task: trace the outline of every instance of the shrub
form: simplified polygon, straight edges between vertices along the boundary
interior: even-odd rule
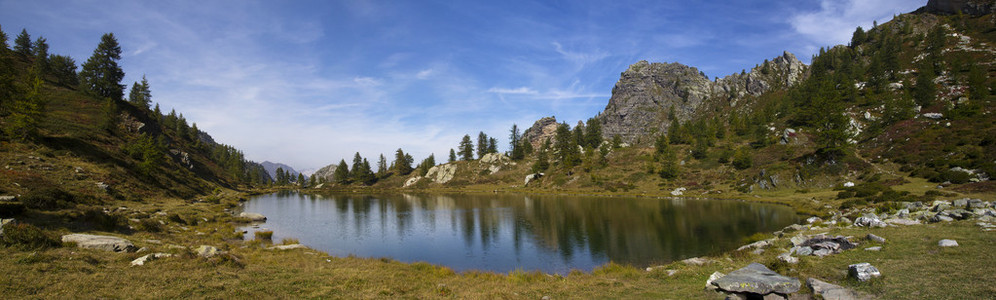
[[[137,230],[155,233],[161,232],[163,230],[162,225],[159,221],[150,218],[146,218],[140,220],[136,227]]]
[[[125,217],[121,215],[109,214],[98,208],[90,208],[85,210],[80,218],[81,221],[89,223],[99,229],[107,231],[113,231],[120,227],[123,227],[127,225],[127,221]]]
[[[21,202],[28,208],[44,210],[52,210],[69,207],[75,200],[74,196],[54,186],[48,186],[32,190],[22,197],[21,198]]]
[[[253,234],[257,240],[272,240],[273,232],[273,231],[268,230],[266,231],[257,231]]]
[[[741,148],[735,154],[732,162],[734,167],[739,170],[743,170],[751,167],[753,163],[752,159],[748,150]]]
[[[281,242],[283,245],[287,245],[300,244],[299,240],[294,238],[286,238],[281,240],[283,241]],[[271,233],[272,235],[272,232]]]
[[[62,244],[59,240],[37,227],[29,224],[21,223],[16,224],[9,224],[3,227],[3,235],[0,239],[0,243],[6,246],[10,246],[18,248],[22,250],[38,250],[58,247]]]

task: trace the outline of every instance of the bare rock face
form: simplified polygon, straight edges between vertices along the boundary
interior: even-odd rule
[[[434,182],[442,184],[446,183],[453,179],[457,170],[457,164],[445,164],[441,165],[434,166],[427,171],[426,178],[431,178]]]
[[[316,171],[312,174],[318,179],[322,179],[325,182],[333,182],[334,180],[333,174],[337,168],[337,164],[331,164],[321,168]]]
[[[955,14],[959,12],[971,15],[983,15],[996,12],[996,3],[990,0],[929,0],[925,8],[929,12],[947,14]]]
[[[606,108],[598,117],[602,123],[603,138],[609,139],[618,134],[625,143],[633,143],[642,137],[646,137],[667,132],[670,122],[671,111],[676,119],[683,122],[692,118],[703,108],[712,105],[723,105],[736,106],[738,100],[748,95],[756,96],[775,88],[786,88],[802,80],[807,69],[806,65],[801,62],[791,53],[786,52],[782,55],[755,67],[749,72],[730,75],[716,81],[712,81],[696,68],[676,63],[650,63],[643,61],[635,63],[622,73],[619,80],[613,89],[612,95]],[[646,142],[652,140],[647,138],[640,141]],[[710,101],[723,101],[716,104]]]
[[[559,124],[554,116],[549,117],[545,117],[538,120],[529,128],[524,131],[522,137],[525,140],[530,142],[534,149],[539,149],[545,140],[550,139],[552,142],[554,135],[555,137],[556,130]]]

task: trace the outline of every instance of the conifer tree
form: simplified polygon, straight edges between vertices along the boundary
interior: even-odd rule
[[[522,151],[523,153],[523,157],[533,154],[534,150],[534,148],[532,144],[529,140],[523,139],[521,142]]]
[[[404,153],[401,148],[397,149],[394,163],[395,171],[400,175],[407,175],[413,170],[411,166],[412,160],[409,155]]]
[[[923,63],[918,72],[915,84],[911,91],[914,100],[917,104],[925,107],[931,105],[936,95],[936,87],[933,81],[934,77],[934,73],[933,66],[928,63]]]
[[[454,149],[451,148],[449,152],[448,163],[452,163],[452,162],[456,161],[457,158]]]
[[[343,158],[337,166],[337,167],[333,173],[333,180],[338,184],[349,184],[349,175],[350,173],[347,164]]]
[[[549,163],[548,154],[550,147],[550,141],[548,138],[541,146],[537,154],[537,160],[533,164],[531,170],[534,173],[538,173],[543,172],[549,168]]]
[[[379,155],[378,165],[377,176],[380,177],[386,176],[387,171],[388,173],[388,168],[385,156],[382,154]]]
[[[586,123],[585,136],[585,146],[593,148],[591,149],[599,148],[603,141],[601,126],[601,121],[596,118],[589,118]]]
[[[138,107],[144,109],[148,109],[151,103],[151,93],[149,84],[145,75],[143,75],[141,83],[135,82],[132,87],[129,94],[129,102]]]
[[[521,134],[516,124],[513,125],[510,131],[510,150],[509,155],[512,160],[520,160],[525,157],[521,144]]]
[[[302,188],[307,186],[307,182],[303,174],[299,173],[296,181],[300,188],[301,186]]]
[[[2,31],[2,27],[0,27],[0,51],[5,50],[9,48],[7,41],[8,43],[8,37],[5,32]],[[5,54],[0,54],[0,56],[4,55]]]
[[[498,153],[497,146],[497,139],[492,137],[488,139],[488,147],[486,153],[489,154],[494,153]]]
[[[79,75],[82,89],[101,97],[106,97],[117,101],[121,101],[123,96],[124,85],[120,84],[125,74],[116,61],[120,60],[121,49],[116,39],[112,33],[107,33],[102,36],[101,41],[91,57],[83,64],[82,69]]]
[[[478,136],[477,143],[477,153],[478,159],[482,158],[484,155],[488,153],[488,145],[489,147],[488,140],[489,142],[488,137],[485,133],[481,132],[480,131]]]
[[[51,69],[48,50],[49,46],[45,38],[39,37],[34,44],[33,50],[34,60],[32,64],[31,71],[34,72],[43,78],[46,75],[50,73]]]
[[[576,140],[569,127],[566,123],[561,123],[557,128],[555,136],[555,143],[557,158],[563,168],[568,169],[572,168],[577,165],[580,161],[579,153],[577,147]]]
[[[862,27],[858,26],[852,36],[851,43],[850,47],[856,47],[861,44],[866,40],[866,34]]]
[[[471,139],[469,135],[465,135],[462,139],[459,145],[459,153],[461,157],[461,160],[468,161],[473,160],[474,150],[473,145]]]
[[[15,42],[13,50],[17,53],[21,54],[25,57],[29,57],[33,55],[33,46],[31,38],[26,29],[22,29],[22,32],[15,38]]]
[[[377,181],[377,177],[373,172],[371,168],[370,164],[368,160],[364,158],[362,162],[361,169],[362,171],[358,179],[361,182],[366,185],[371,185]]]
[[[77,68],[76,62],[70,56],[56,55],[50,55],[49,59],[50,63],[51,71],[58,83],[67,86],[73,87],[78,85]]]
[[[13,104],[10,110],[10,114],[6,118],[4,126],[4,131],[7,136],[13,139],[22,140],[26,140],[33,137],[37,134],[38,125],[41,122],[44,115],[44,101],[41,94],[42,80],[36,74],[31,81],[31,87],[25,95],[19,99],[14,99]]]

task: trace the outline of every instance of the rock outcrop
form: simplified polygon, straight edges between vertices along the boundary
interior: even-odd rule
[[[609,139],[618,134],[624,142],[633,143],[643,136],[667,132],[671,116],[683,122],[688,120],[696,115],[701,108],[713,105],[723,105],[736,106],[738,101],[747,95],[756,96],[772,89],[788,87],[803,79],[807,67],[792,54],[785,51],[782,55],[760,65],[747,72],[731,75],[712,81],[696,68],[677,63],[649,63],[645,61],[637,62],[621,73],[620,78],[613,89],[609,102],[605,109],[598,117],[602,124],[603,137]],[[710,103],[710,101],[724,101],[721,103]]]
[[[433,182],[443,184],[448,182],[453,179],[457,170],[457,164],[444,164],[435,166],[434,166],[428,170],[425,177],[431,179]]]
[[[540,149],[541,145],[548,139],[550,139],[552,143],[557,128],[559,124],[554,116],[549,117],[545,117],[538,120],[529,128],[524,131],[522,135],[523,140],[529,141],[534,149]]]
[[[323,182],[334,182],[334,177],[333,175],[338,166],[337,164],[331,164],[326,166],[319,169],[313,173],[313,176]]]
[[[801,288],[801,283],[797,278],[787,277],[779,274],[758,263],[752,263],[747,266],[712,281],[711,283],[723,291],[734,293],[744,293],[749,294],[747,298],[752,298],[749,296],[762,296],[774,293],[780,295],[785,295],[797,292]]]
[[[70,234],[66,235],[63,235],[61,239],[63,243],[70,242],[76,243],[77,247],[88,249],[95,249],[116,252],[135,252],[138,248],[133,245],[129,240],[117,237],[85,234]]]

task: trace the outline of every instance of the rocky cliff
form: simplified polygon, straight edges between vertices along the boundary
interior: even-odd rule
[[[337,164],[331,164],[326,166],[319,169],[312,174],[316,178],[323,182],[330,182],[334,181],[333,174],[337,168]]]
[[[989,0],[929,0],[926,6],[922,9],[932,13],[953,14],[960,12],[966,14],[978,16],[996,12],[996,2]]]
[[[780,56],[757,66],[749,72],[731,75],[712,81],[696,68],[677,63],[651,63],[641,61],[634,64],[621,74],[606,108],[598,117],[602,124],[603,137],[610,138],[618,134],[624,142],[633,143],[641,137],[667,132],[671,115],[681,121],[687,121],[698,114],[700,108],[710,101],[723,101],[722,105],[736,106],[740,100],[749,95],[756,96],[774,88],[781,88],[793,85],[804,77],[807,67],[790,53],[786,52]]]
[[[534,149],[539,149],[544,141],[549,138],[552,142],[557,128],[559,124],[554,116],[549,117],[545,117],[538,120],[529,128],[525,130],[522,136],[523,140],[529,141]]]

